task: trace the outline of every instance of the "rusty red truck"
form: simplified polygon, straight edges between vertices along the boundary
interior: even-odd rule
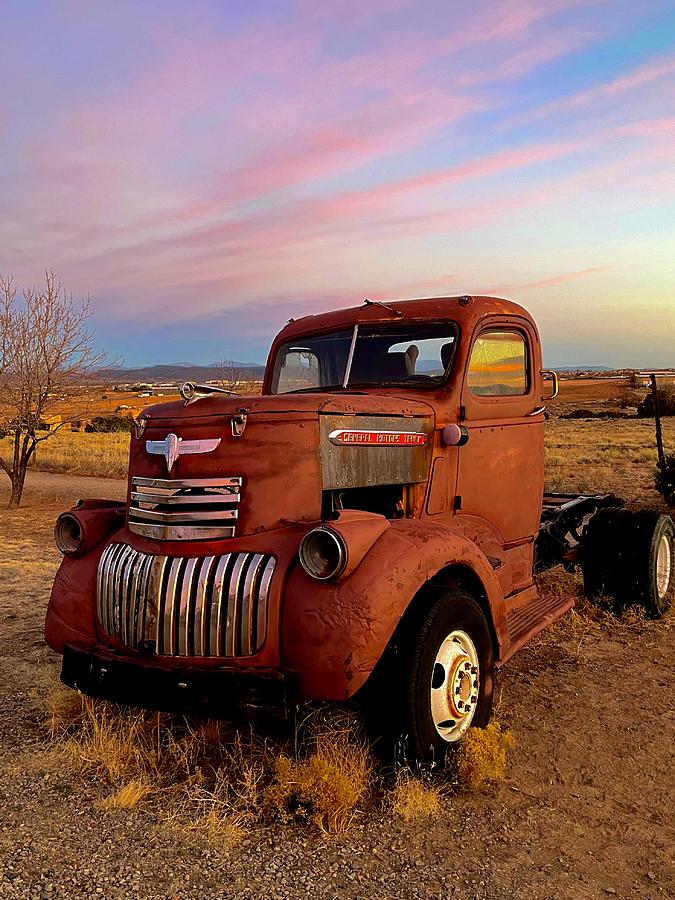
[[[441,754],[472,725],[486,725],[491,712],[494,670],[573,605],[573,597],[539,596],[534,573],[557,564],[582,567],[587,593],[643,604],[650,616],[661,616],[669,606],[673,579],[673,522],[655,509],[628,510],[611,494],[544,494],[544,403],[557,391],[557,376],[543,370],[540,339],[534,319],[517,304],[499,298],[462,296],[386,303],[366,301],[357,307],[291,320],[272,343],[261,396],[238,396],[212,386],[184,384],[180,401],[151,406],[137,419],[131,439],[127,503],[87,499],[58,518],[55,539],[64,556],[54,584],[46,620],[46,641],[63,656],[62,680],[85,693],[163,709],[203,709],[224,716],[284,715],[304,701],[361,699],[378,712],[385,731],[406,741],[411,755],[424,759]]]

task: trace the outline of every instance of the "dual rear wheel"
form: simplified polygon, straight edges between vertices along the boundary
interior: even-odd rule
[[[633,605],[642,606],[650,618],[660,618],[670,609],[675,583],[675,527],[670,517],[652,509],[633,511],[620,507],[610,507],[598,511],[590,520],[583,534],[581,563],[584,579],[584,592],[592,599],[607,595],[624,608]]]

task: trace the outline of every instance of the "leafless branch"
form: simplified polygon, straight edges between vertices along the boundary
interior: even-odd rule
[[[25,288],[19,302],[13,276],[0,278],[0,434],[10,438],[8,451],[6,445],[0,446],[0,466],[8,475],[12,483],[10,509],[18,506],[22,495],[27,465],[39,442],[51,437],[59,428],[41,433],[43,426],[57,411],[61,418],[59,425],[82,414],[82,410],[74,407],[82,397],[84,387],[106,360],[106,354],[96,349],[89,323],[92,313],[92,300],[88,297],[79,301],[65,291],[62,284],[52,271],[45,271],[44,286]],[[63,412],[67,407],[70,413],[67,418]]]

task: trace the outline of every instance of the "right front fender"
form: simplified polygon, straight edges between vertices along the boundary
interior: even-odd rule
[[[310,578],[299,565],[291,572],[284,594],[282,617],[281,650],[283,667],[294,681],[300,699],[344,700],[352,696],[363,685],[385,649],[406,609],[421,587],[447,566],[458,565],[470,570],[481,584],[489,606],[498,643],[504,631],[504,598],[493,568],[479,548],[462,534],[444,525],[416,520],[395,521],[374,544],[358,567],[347,577],[335,583],[323,583]]]

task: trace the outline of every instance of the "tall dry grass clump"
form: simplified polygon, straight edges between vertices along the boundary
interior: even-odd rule
[[[274,772],[272,781],[265,793],[265,806],[269,814],[283,821],[309,821],[325,833],[336,834],[345,832],[353,822],[359,803],[365,799],[371,790],[374,770],[369,746],[361,734],[354,719],[336,710],[328,712],[321,709],[300,726],[301,750],[293,757],[282,752],[274,761]]]
[[[408,772],[400,773],[392,790],[390,800],[393,813],[409,822],[414,822],[436,818],[441,810],[441,804],[444,793],[443,786],[439,783],[426,782]]]
[[[470,728],[461,741],[457,751],[456,764],[456,773],[461,788],[473,790],[482,790],[505,779],[507,754],[515,745],[515,739],[511,733],[503,730],[497,722],[492,722],[485,728]]]

